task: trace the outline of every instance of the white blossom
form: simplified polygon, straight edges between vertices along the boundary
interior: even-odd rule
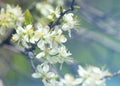
[[[58,28],[53,31],[52,32],[50,35],[52,39],[53,40],[59,43],[64,43],[68,40],[67,39],[64,35],[61,29]]]
[[[39,52],[41,53],[37,54],[36,58],[38,59],[42,59],[40,58],[45,57],[45,52]]]
[[[30,42],[30,38],[32,37],[34,33],[33,26],[31,24],[27,25],[24,29],[22,26],[18,26],[16,29],[16,34],[13,35],[12,40],[15,41],[21,42],[23,46],[27,46],[27,43]]]
[[[110,73],[106,70],[101,70],[101,69],[96,67],[90,66],[86,69],[85,69],[81,66],[79,66],[78,72],[82,80],[82,84],[83,82],[82,86],[105,86],[105,81],[104,77],[108,75]]]
[[[69,53],[71,52],[67,50],[65,46],[60,46],[62,47],[58,48],[58,53],[59,53],[58,57],[59,59],[59,63],[68,62],[72,62],[72,58],[70,56],[73,54]]]
[[[37,45],[39,49],[40,48],[41,50],[45,50],[45,41],[41,39],[42,40],[38,41]]]
[[[24,19],[22,11],[20,7],[19,6],[13,7],[9,5],[7,5],[5,10],[3,7],[0,12],[0,27],[6,29],[11,28],[15,28],[17,23],[20,22],[22,22]]]
[[[70,38],[71,36],[71,28],[72,30],[75,26],[77,22],[76,21],[73,17],[75,15],[72,13],[67,13],[69,14],[65,14],[63,17],[63,21],[62,28],[64,31],[68,31]]]
[[[51,10],[50,14],[47,16],[48,19],[52,21],[53,21],[58,18],[60,17],[60,10],[59,5],[55,10]]]
[[[44,81],[44,79],[46,80],[49,79],[47,80],[54,78],[56,78],[56,74],[52,72],[50,72],[50,69],[48,64],[44,63],[42,64],[37,66],[37,68],[36,72],[32,74],[32,77],[37,78],[42,78]]]

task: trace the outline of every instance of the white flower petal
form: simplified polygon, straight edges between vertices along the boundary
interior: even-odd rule
[[[46,74],[49,70],[49,65],[45,64],[43,66],[43,70]]]
[[[79,67],[78,72],[81,77],[84,77],[87,73],[87,72],[83,67],[79,65]]]
[[[65,43],[67,40],[67,38],[62,35],[60,38],[60,42]]]
[[[39,59],[45,56],[45,53],[43,52],[39,52],[41,53],[37,54],[36,58]]]
[[[40,40],[37,44],[38,48],[40,48],[42,50],[46,49],[45,48],[45,42],[42,40]]]
[[[49,51],[49,54],[52,55],[56,55],[58,53],[57,49],[53,49]]]
[[[32,76],[34,78],[40,78],[40,77],[39,73],[33,73]]]
[[[26,26],[26,30],[28,30],[32,28],[32,25],[30,24]]]

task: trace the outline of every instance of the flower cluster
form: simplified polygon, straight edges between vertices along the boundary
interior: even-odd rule
[[[66,74],[64,78],[61,78],[58,80],[57,81],[58,77],[54,72],[50,72],[50,68],[49,65],[44,63],[45,64],[38,65],[37,68],[36,73],[34,73],[31,75],[35,78],[42,78],[42,80],[45,86],[73,86],[77,85],[81,83],[81,79],[77,78],[78,79],[74,79],[73,76],[72,76],[68,74]]]
[[[24,20],[23,14],[21,8],[19,6],[13,7],[9,5],[7,5],[5,9],[3,8],[1,9],[0,14],[0,27],[4,29],[9,28],[14,28],[17,24],[18,23]]]
[[[47,27],[49,26],[43,27],[40,25],[38,25],[36,30],[34,32],[34,27],[33,29],[32,25],[28,25],[24,28],[20,26],[17,28],[16,29],[16,34],[13,35],[13,39],[14,41],[18,41],[19,45],[21,43],[23,46],[27,48],[28,46],[29,48],[29,44],[33,44],[37,43],[37,47],[39,48],[41,52],[36,55],[36,58],[40,60],[41,59],[45,61],[46,62],[48,62],[52,64],[59,62],[57,63],[62,63],[66,61],[70,61],[71,60],[70,55],[71,57],[71,54],[66,48],[63,43],[64,43],[68,40],[67,39],[63,33],[63,31],[59,28],[56,27],[53,31],[49,29],[51,28]]]
[[[24,47],[27,47],[28,46],[27,42],[28,44],[31,40],[30,39],[33,35],[34,33],[33,26],[31,24],[27,25],[24,29],[22,26],[18,26],[16,29],[16,34],[13,35],[12,40],[15,41],[16,41],[20,44],[24,45]]]
[[[39,16],[37,15],[38,16],[37,18],[38,24],[40,22],[45,25],[46,25],[50,22],[55,20],[56,16],[58,17],[60,12],[59,11],[61,10],[57,9],[60,7],[58,6],[55,10],[55,5],[62,5],[64,1],[62,0],[42,0],[44,1],[38,2],[35,6],[37,11],[40,15]],[[49,8],[49,9],[48,10],[48,8]]]
[[[8,30],[8,29],[12,29],[16,27],[16,26],[21,24],[21,21],[22,23],[24,19],[22,11],[20,7],[19,6],[13,7],[9,5],[7,5],[6,8],[1,8],[0,13],[0,38],[2,38]]]
[[[45,64],[41,64],[43,65],[38,65],[37,68],[36,72],[37,70],[37,72],[32,74],[33,77],[36,78],[42,78],[42,80],[45,86],[78,86],[76,85],[85,86],[106,86],[105,83],[105,79],[104,77],[108,76],[110,73],[106,70],[99,69],[98,67],[90,66],[89,66],[85,69],[81,66],[79,64],[78,73],[79,77],[75,78],[71,75],[69,74],[65,74],[64,78],[59,78],[54,72],[50,72],[50,70],[49,65]]]
[[[29,12],[30,11],[27,11],[25,17],[24,16],[22,12],[20,7],[18,7],[18,6],[14,8],[9,5],[7,5],[6,9],[1,9],[0,20],[0,33],[5,27],[5,29],[14,28],[16,32],[16,33],[12,35],[12,42],[14,43],[18,43],[20,47],[21,46],[25,48],[25,55],[28,55],[28,58],[29,56],[28,54],[32,55],[33,58],[30,58],[32,60],[34,59],[39,63],[35,69],[35,71],[32,75],[32,77],[37,78],[41,78],[41,79],[45,86],[76,86],[80,85],[85,86],[105,86],[105,78],[103,78],[110,74],[109,73],[108,71],[99,69],[99,68],[91,66],[85,69],[80,66],[79,65],[78,71],[78,75],[77,77],[67,74],[63,77],[65,78],[61,77],[56,71],[58,70],[53,70],[53,65],[58,64],[62,64],[65,62],[71,62],[73,61],[71,57],[71,52],[66,48],[65,44],[67,41],[67,37],[65,33],[68,32],[68,36],[71,37],[71,30],[77,25],[77,21],[74,19],[74,15],[73,13],[69,13],[64,9],[60,6],[58,6],[55,10],[53,6],[44,2],[42,2],[36,4],[36,8],[40,13],[40,14],[46,18],[42,19],[41,16],[39,19],[43,20],[40,22],[36,20],[38,22],[34,22],[34,26],[32,23],[34,21],[29,21],[25,20],[23,23],[24,18],[27,19],[31,16]],[[53,4],[53,0],[49,1],[49,0],[47,1]],[[54,26],[50,27],[50,25],[51,24]],[[34,48],[32,50],[32,47],[36,47]],[[45,21],[49,21],[49,23],[47,22]],[[33,19],[28,19],[30,20],[32,20]],[[32,66],[34,63],[33,61]],[[64,13],[65,11],[65,15]]]

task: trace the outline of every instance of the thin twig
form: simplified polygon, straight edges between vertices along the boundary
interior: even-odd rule
[[[112,78],[117,76],[120,75],[120,70],[112,74],[110,74],[108,75],[103,78],[104,79]]]
[[[120,75],[120,70],[114,73],[110,73],[107,75],[101,78],[101,80],[106,79],[112,78],[117,76]]]
[[[27,58],[29,61],[31,65],[31,67],[35,73],[36,70],[36,67],[34,63],[33,59],[35,56],[34,52],[32,51],[36,48],[29,50],[30,49],[25,49],[25,51],[23,53]]]
[[[9,49],[14,52],[21,53],[21,54],[26,56],[26,57],[29,61],[31,65],[31,67],[33,70],[34,72],[36,69],[35,65],[33,61],[33,57],[35,57],[35,56],[32,50],[30,51],[27,50],[26,52],[26,49],[25,49],[22,47],[17,46],[12,44],[13,45],[4,44],[4,47],[8,49]]]
[[[33,59],[30,59],[31,66],[34,72],[35,72],[36,68],[35,63],[34,65]]]

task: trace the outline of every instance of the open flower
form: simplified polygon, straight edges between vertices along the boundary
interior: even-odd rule
[[[60,7],[58,6],[55,10],[51,10],[50,14],[47,16],[49,20],[53,21],[57,19],[58,17],[59,19],[60,13]]]
[[[110,73],[106,70],[101,70],[101,69],[96,67],[90,66],[86,69],[85,69],[81,66],[79,66],[78,72],[82,80],[82,84],[83,82],[82,86],[105,86],[105,81],[104,77],[108,75]]]
[[[52,72],[48,72],[50,71],[49,65],[45,63],[42,64],[37,66],[37,68],[36,72],[32,74],[32,77],[37,78],[42,78],[44,80],[48,80],[54,78],[56,78],[56,74]]]
[[[56,41],[58,43],[64,43],[68,40],[67,39],[64,35],[61,29],[57,28],[55,30],[51,32],[50,36],[52,40],[52,41]]]
[[[71,36],[71,28],[72,30],[75,26],[77,22],[76,21],[73,17],[75,15],[72,13],[67,13],[69,14],[65,14],[63,17],[62,29],[65,31],[68,31],[70,38]]]
[[[13,35],[12,40],[14,41],[18,41],[20,44],[21,42],[23,46],[27,46],[27,44],[26,43],[30,42],[30,38],[33,36],[34,32],[33,26],[30,24],[28,25],[24,28],[22,26],[18,26],[16,29],[16,34]],[[26,45],[24,45],[25,43]]]
[[[68,62],[72,62],[72,59],[70,57],[72,54],[67,50],[65,46],[60,46],[62,47],[58,48],[58,51],[59,55],[58,53],[59,63]]]

